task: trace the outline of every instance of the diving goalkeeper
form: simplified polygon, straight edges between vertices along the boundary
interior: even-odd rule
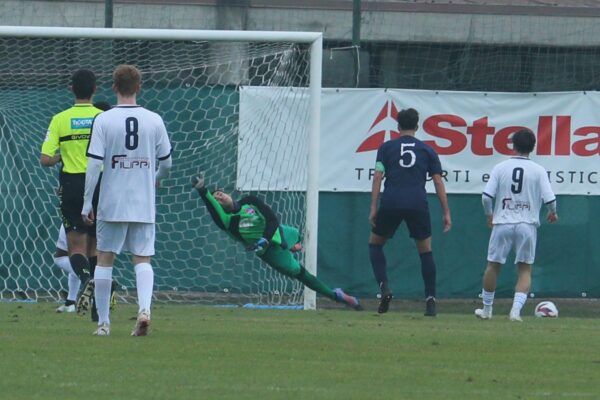
[[[301,249],[299,230],[293,227],[281,224],[272,209],[260,199],[253,195],[246,196],[237,201],[225,192],[218,190],[212,193],[206,189],[203,175],[192,178],[192,185],[199,193],[216,225],[223,230],[234,240],[243,244],[248,251],[253,251],[267,264],[282,274],[302,282],[307,287],[337,302],[346,304],[356,310],[362,309],[358,299],[345,293],[339,288],[333,290],[299,264],[293,254]]]

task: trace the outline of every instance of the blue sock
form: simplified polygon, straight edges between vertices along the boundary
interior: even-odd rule
[[[432,253],[433,252],[427,252],[420,254],[421,264],[421,270],[425,288],[425,297],[436,297],[436,268]]]
[[[387,288],[387,280],[388,282],[386,259],[383,250],[383,246],[379,245],[369,244],[369,249],[370,259],[372,266],[373,272],[378,285],[380,288],[385,287]]]

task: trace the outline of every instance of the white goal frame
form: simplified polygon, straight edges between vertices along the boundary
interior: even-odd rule
[[[323,34],[318,32],[256,31],[227,31],[160,29],[93,28],[79,27],[44,27],[22,26],[0,26],[0,36],[21,37],[110,39],[168,40],[177,41],[201,40],[225,42],[232,41],[277,42],[283,41],[310,44],[309,94],[310,98],[309,115],[309,135],[307,167],[307,178],[305,238],[304,246],[305,250],[305,269],[312,274],[317,275],[318,206],[319,191],[318,187],[320,143],[320,99],[321,95]],[[316,292],[304,287],[304,310],[316,310]]]

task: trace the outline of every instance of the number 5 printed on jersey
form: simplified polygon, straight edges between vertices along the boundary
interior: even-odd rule
[[[410,168],[415,165],[416,159],[416,153],[411,149],[415,147],[415,143],[402,143],[401,146],[401,153],[400,151],[401,157],[399,163],[401,167],[408,168]],[[410,159],[408,163],[406,163],[405,155],[409,155]]]

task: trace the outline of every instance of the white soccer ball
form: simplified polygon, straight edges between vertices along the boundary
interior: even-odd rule
[[[553,302],[549,301],[541,301],[535,308],[534,316],[539,317],[549,317],[554,318],[558,317],[558,310],[556,306]]]

